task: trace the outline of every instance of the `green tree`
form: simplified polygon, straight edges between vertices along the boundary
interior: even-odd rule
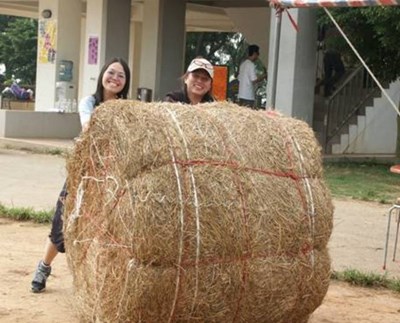
[[[230,75],[234,75],[238,71],[241,61],[245,58],[246,54],[247,44],[243,36],[239,33],[217,32],[187,32],[186,43],[185,66],[187,66],[194,57],[201,56],[209,60],[212,64],[221,65],[226,65],[229,67]]]
[[[371,69],[379,80],[389,82],[397,79],[400,75],[400,52],[398,48],[400,41],[400,7],[369,7],[365,8],[342,8],[330,9],[330,11],[355,47]],[[329,46],[333,46],[340,50],[344,56],[355,62],[357,59],[343,38],[338,36],[327,40]],[[319,23],[329,27],[335,28],[324,10],[320,9],[319,14]]]
[[[17,78],[21,79],[21,83],[26,84],[34,84],[36,77],[37,43],[37,20],[25,18],[4,19],[0,21],[1,34],[0,32],[0,62],[6,65],[6,78],[10,79],[13,75]]]
[[[10,22],[15,21],[16,17],[15,16],[1,15],[0,16],[0,32],[3,32],[6,28]]]

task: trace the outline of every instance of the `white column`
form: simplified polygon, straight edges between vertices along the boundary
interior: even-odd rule
[[[158,54],[160,38],[159,29],[160,31],[160,14],[161,8],[160,8],[162,0],[146,0],[144,3],[143,14],[142,35],[141,58],[140,66],[139,87],[152,88],[154,96],[157,80],[157,76]]]
[[[153,96],[155,100],[159,100],[163,98],[167,92],[171,91],[180,86],[179,78],[183,72],[185,37],[185,16],[186,2],[181,0],[146,0],[144,3],[143,20],[142,48],[141,57],[139,86],[149,88],[153,90]]]
[[[71,0],[67,1],[59,0],[39,0],[39,21],[38,44],[37,77],[36,75],[35,111],[48,111],[54,108],[56,92],[56,83],[58,79],[59,66],[60,60],[69,60],[73,62],[73,77],[72,82],[77,86],[79,78],[80,40],[81,4],[81,0]],[[46,9],[51,11],[51,17],[47,18],[43,18],[41,14]]]
[[[86,0],[86,26],[84,55],[83,74],[81,80],[83,84],[81,87],[81,97],[91,94],[96,90],[97,80],[100,71],[105,62],[109,59],[116,56],[121,57],[128,61],[129,55],[129,40],[130,24],[131,0]]]
[[[83,74],[81,78],[82,88],[82,93],[80,93],[81,97],[91,94],[95,91],[96,87],[97,77],[102,66],[105,60],[105,46],[106,10],[105,11],[107,0],[87,0],[86,5],[86,25],[85,42],[84,40],[85,47],[83,51],[84,55],[83,70]]]
[[[131,72],[131,98],[136,98],[137,88],[138,90],[140,80],[139,78],[140,74],[141,58],[141,54],[142,32],[142,22],[131,22],[131,39],[130,56],[129,60],[132,64],[133,68]]]
[[[287,115],[301,119],[312,125],[313,116],[314,92],[316,69],[317,32],[315,10],[309,9],[291,9],[290,13],[299,27],[298,33],[288,18],[286,14],[282,14],[281,33],[277,82],[276,102],[275,106],[277,110]],[[273,10],[271,16],[270,49],[270,59],[273,55],[274,34],[275,32],[275,13]],[[272,66],[273,62],[271,58],[269,61],[268,71],[272,71]],[[270,89],[271,83],[268,81],[268,89],[267,93],[270,94]]]

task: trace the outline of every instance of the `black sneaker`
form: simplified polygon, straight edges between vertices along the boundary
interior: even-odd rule
[[[32,284],[31,289],[33,293],[38,293],[43,292],[46,286],[46,281],[49,276],[51,272],[51,266],[48,266],[43,263],[43,261],[40,261],[34,275],[34,277],[31,284]]]

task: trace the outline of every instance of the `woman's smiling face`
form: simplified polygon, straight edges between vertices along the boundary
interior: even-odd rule
[[[125,72],[122,65],[120,63],[116,62],[111,64],[110,64],[108,68],[106,70],[103,75],[102,82],[102,84],[104,88],[104,92],[109,94],[116,95],[121,92],[124,87],[126,83],[126,77]]]
[[[202,98],[206,93],[210,91],[212,83],[212,79],[206,71],[202,69],[198,69],[190,73],[189,72],[184,81],[187,87],[187,91],[189,96],[191,95],[198,96]]]

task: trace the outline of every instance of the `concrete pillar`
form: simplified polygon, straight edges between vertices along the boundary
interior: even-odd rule
[[[81,0],[71,0],[67,1],[59,0],[39,0],[39,21],[38,44],[38,55],[36,85],[36,95],[35,111],[48,111],[54,108],[56,92],[56,85],[61,60],[69,60],[73,62],[72,82],[76,88],[79,78],[80,40],[81,4]],[[42,15],[43,10],[51,10],[51,17],[43,18]]]
[[[115,56],[122,57],[128,62],[129,56],[129,40],[130,24],[131,0],[86,0],[86,26],[84,55],[83,74],[81,81],[83,83],[81,97],[92,94],[96,88],[98,75],[102,67],[107,60]]]
[[[153,90],[153,95],[155,100],[159,100],[163,98],[166,93],[180,86],[180,82],[179,77],[183,74],[184,57],[185,35],[185,19],[186,1],[178,0],[145,0],[143,12],[142,43],[139,86],[149,88]]]
[[[128,62],[129,56],[129,50],[131,7],[131,0],[108,0],[106,10],[106,30],[105,53],[105,59],[106,61],[113,57],[121,57]]]
[[[142,22],[131,22],[131,40],[130,57],[129,62],[130,60],[132,67],[133,65],[131,76],[131,98],[136,98],[137,89],[138,89],[140,81],[141,54],[142,33]]]
[[[129,58],[130,63],[132,67],[131,76],[131,93],[130,97],[134,99],[137,95],[137,90],[139,86],[140,78],[141,56],[141,52],[143,28],[143,4],[134,3],[132,6],[131,15],[130,43]]]
[[[287,115],[302,119],[312,126],[313,117],[314,91],[316,71],[317,31],[315,9],[291,9],[290,12],[299,27],[299,31],[297,32],[285,13],[282,16],[281,32],[277,83],[276,102],[275,106],[277,110]],[[275,27],[275,12],[272,10],[270,41],[270,57],[273,57],[273,50]],[[268,71],[272,71],[272,66],[273,62],[271,58],[268,67]],[[271,82],[268,82],[268,87],[267,92],[270,97]]]

